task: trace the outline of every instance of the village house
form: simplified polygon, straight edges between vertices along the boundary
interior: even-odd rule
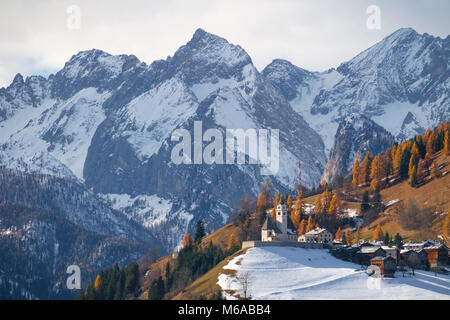
[[[275,220],[268,214],[265,220],[261,230],[261,237],[262,241],[297,241],[297,233],[287,213],[286,205],[282,202],[277,205],[275,213]]]
[[[386,256],[389,256],[393,258],[397,261],[398,261],[400,256],[400,252],[398,248],[395,246],[381,246],[382,249],[386,252]]]
[[[371,266],[376,266],[379,268],[381,277],[394,277],[394,276],[397,266],[396,262],[394,258],[390,256],[380,257],[382,256],[377,256],[373,258],[370,261]]]
[[[316,228],[304,234],[299,236],[298,239],[299,242],[306,242],[325,243],[331,243],[333,240],[333,235],[325,229],[323,228]]]
[[[427,253],[423,250],[418,251],[414,250],[405,250],[405,249],[400,251],[400,265],[407,266],[411,265],[412,260],[413,261],[417,261],[417,264],[414,266],[415,268],[426,269],[428,265],[428,257]]]
[[[431,267],[446,266],[448,262],[448,249],[445,245],[441,244],[440,244],[432,246],[428,247],[427,247],[423,249],[427,254],[429,266]]]
[[[386,257],[386,251],[381,248],[382,247],[374,246],[364,246],[359,248],[361,249],[356,253],[358,262],[361,264],[367,265],[370,264],[371,259],[375,257]]]
[[[427,247],[430,247],[435,245],[437,244],[433,241],[427,240],[419,242],[411,242],[411,241],[404,244],[403,245],[403,249],[408,250],[413,250],[418,251]]]

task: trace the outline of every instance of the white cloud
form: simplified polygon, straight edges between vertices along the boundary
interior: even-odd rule
[[[344,2],[332,0],[313,1],[284,0],[280,1],[264,0],[224,0],[220,1],[200,0],[182,0],[148,1],[139,0],[115,1],[99,0],[95,1],[79,0],[37,0],[7,1],[2,0],[0,4],[0,86],[7,86],[18,71],[24,75],[45,74],[59,70],[72,55],[82,50],[97,48],[113,54],[134,54],[141,60],[149,63],[157,59],[164,59],[175,52],[178,47],[186,43],[198,27],[226,38],[232,43],[239,44],[249,53],[258,68],[262,68],[276,58],[284,58],[301,67],[312,70],[322,70],[334,67],[372,45],[400,27],[413,27],[419,32],[424,32],[443,37],[447,37],[450,23],[447,17],[450,7],[449,1],[395,1],[381,0],[376,2],[353,0]],[[381,30],[375,31],[366,29],[367,7],[371,4],[377,4],[381,10]],[[68,16],[66,10],[69,5],[78,5],[81,10],[81,29],[69,30],[66,23]]]

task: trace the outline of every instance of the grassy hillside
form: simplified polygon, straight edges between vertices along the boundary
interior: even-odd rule
[[[438,178],[433,178],[429,175],[430,181],[416,188],[411,187],[406,180],[387,188],[381,190],[381,198],[384,205],[392,201],[398,201],[393,205],[380,212],[375,220],[362,228],[362,238],[367,240],[372,239],[376,227],[379,223],[382,228],[383,232],[387,232],[393,237],[397,232],[406,240],[418,241],[427,238],[436,238],[441,232],[443,220],[450,209],[450,174],[445,174],[450,168],[450,157],[439,152],[434,155],[434,161],[441,169],[443,175]],[[398,222],[396,218],[396,214],[409,199],[414,199],[419,210],[431,210],[436,213],[432,227],[430,228],[408,230],[402,227]],[[344,198],[344,194],[361,200],[363,191],[369,190],[369,187],[365,187],[354,189],[348,186],[345,188],[338,188],[336,191]],[[360,200],[341,200],[343,208],[360,209]],[[305,199],[305,202],[313,205],[318,195],[314,195]]]
[[[427,238],[434,238],[441,233],[443,220],[450,209],[450,174],[446,174],[438,178],[434,178],[429,182],[417,188],[412,188],[407,181],[403,182],[381,191],[381,195],[383,203],[387,203],[396,200],[401,200],[394,205],[391,206],[381,213],[376,220],[362,230],[362,236],[367,239],[371,239],[376,226],[380,224],[384,232],[389,232],[390,235],[395,235],[398,231],[404,239],[409,240],[418,241]],[[408,199],[414,199],[417,205],[420,210],[433,210],[436,214],[434,222],[431,229],[423,229],[407,230],[400,225],[395,217],[396,213]],[[443,166],[442,173],[449,170],[448,165],[450,158],[439,153],[435,158],[436,163]]]
[[[217,283],[219,274],[223,273],[232,276],[236,275],[234,270],[223,269],[233,258],[246,252],[247,249],[242,249],[225,259],[212,269],[201,277],[195,281],[184,290],[177,295],[172,299],[177,300],[197,300],[203,297],[208,299],[220,289]]]
[[[244,239],[244,233],[242,229],[242,225],[238,221],[226,225],[217,230],[204,238],[201,243],[202,247],[206,247],[211,243],[215,246],[219,247],[224,251],[227,247],[231,234],[235,234],[236,243],[241,243]],[[141,272],[145,274],[148,270],[147,276],[142,279],[142,287],[143,293],[140,298],[143,299],[148,299],[148,290],[153,280],[157,279],[161,274],[164,278],[165,269],[168,262],[173,267],[176,263],[176,255],[169,255],[161,258],[154,263],[148,266],[144,266]],[[178,294],[177,292],[167,294],[171,297]],[[217,292],[212,289],[213,293]]]

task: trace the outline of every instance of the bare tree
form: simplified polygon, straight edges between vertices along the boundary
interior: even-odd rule
[[[269,179],[267,179],[263,181],[260,186],[260,190],[263,194],[265,199],[266,199],[266,202],[271,202],[275,193],[275,191],[271,180]]]
[[[410,197],[406,202],[402,202],[398,207],[396,211],[396,216],[397,220],[401,226],[407,230],[416,230],[421,229],[425,230],[431,228],[434,217],[434,209],[430,208],[419,209],[415,200]]]
[[[420,260],[418,256],[419,255],[414,254],[410,254],[407,261],[408,265],[411,269],[412,270],[412,274],[415,275],[415,269],[417,269],[418,268],[420,264]]]
[[[242,213],[249,214],[255,211],[256,207],[255,200],[248,195],[249,194],[244,194],[239,201],[239,211]]]
[[[252,298],[251,297],[249,294],[249,291],[252,280],[251,274],[249,272],[246,272],[242,273],[238,276],[236,278],[240,286],[240,288],[242,292],[244,300],[248,300]]]
[[[234,210],[230,211],[229,216],[229,222],[228,220],[229,223],[233,222],[238,221],[239,217],[239,213],[237,209],[232,209]]]

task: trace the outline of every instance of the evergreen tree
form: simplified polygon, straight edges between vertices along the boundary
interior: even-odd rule
[[[401,156],[401,158],[399,172],[400,177],[405,178],[408,176],[409,163],[411,154],[407,144],[405,144],[402,151]]]
[[[369,200],[370,202],[369,196],[369,192],[366,190],[363,194],[362,198],[361,207],[361,212],[363,212],[363,213],[369,210],[370,208]]]
[[[151,300],[162,300],[164,296],[165,293],[164,288],[164,282],[161,276],[159,276],[158,279],[153,280],[150,286],[148,294],[148,298]]]
[[[389,245],[391,241],[390,237],[388,232],[385,233],[384,241],[383,241],[385,245]]]
[[[125,288],[125,296],[131,295],[133,298],[136,295],[139,288],[139,268],[137,263],[130,263],[127,267],[125,271],[125,285],[124,290]]]
[[[125,276],[125,271],[121,269],[120,273],[118,282],[117,282],[115,291],[114,300],[122,300],[124,297]]]
[[[412,188],[413,186],[413,188],[417,186],[417,171],[416,166],[412,166],[414,167],[410,168],[409,175],[409,183]]]
[[[373,198],[372,196],[371,203],[372,205],[375,210],[379,211],[382,209],[381,196],[379,187],[377,187],[374,191]]]
[[[171,288],[172,284],[172,278],[171,273],[170,262],[168,261],[166,265],[165,274],[165,281],[164,285],[165,289],[165,292],[169,292]]]
[[[401,249],[403,241],[403,240],[399,233],[398,232],[395,236],[395,244],[397,247],[397,248]]]
[[[195,235],[194,241],[199,245],[202,239],[205,235],[205,231],[204,227],[203,222],[202,220],[198,220],[196,224]]]

